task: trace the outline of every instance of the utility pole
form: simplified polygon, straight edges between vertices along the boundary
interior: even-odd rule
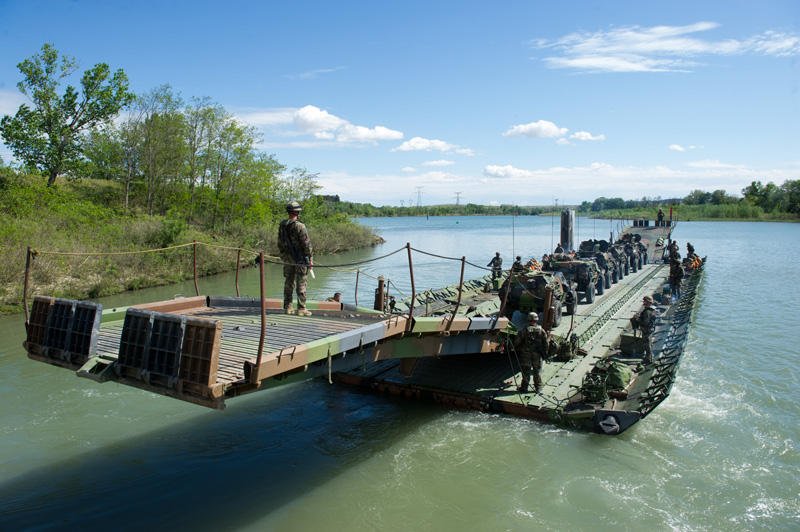
[[[456,200],[456,206],[460,205],[459,204],[459,203],[461,192],[455,192]]]

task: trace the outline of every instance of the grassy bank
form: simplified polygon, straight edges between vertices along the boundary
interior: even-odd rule
[[[151,250],[199,241],[210,245],[198,247],[203,259],[198,261],[199,275],[210,275],[235,269],[237,252],[233,248],[246,248],[241,257],[241,264],[252,265],[255,251],[263,249],[268,255],[277,255],[276,235],[278,219],[271,218],[251,227],[239,227],[223,232],[214,232],[168,216],[149,216],[135,212],[123,213],[119,207],[120,184],[108,181],[85,180],[61,183],[57,188],[47,187],[41,179],[17,176],[4,182],[0,196],[0,260],[4,266],[0,271],[0,313],[20,312],[26,252],[28,246],[37,251],[31,272],[33,292],[80,299],[98,297],[146,287],[175,283],[192,277],[192,246],[180,247],[157,253]],[[339,215],[327,217],[317,215],[308,226],[317,256],[375,245],[381,239],[369,229]]]
[[[800,221],[800,217],[792,213],[786,212],[765,212],[761,207],[743,203],[716,205],[678,205],[673,212],[673,218],[679,221],[774,221],[796,222]],[[612,209],[593,212],[579,212],[578,215],[585,215],[596,218],[610,218],[631,220],[636,219],[646,219],[655,220],[657,209],[649,208],[635,208],[631,209]],[[669,207],[664,207],[665,218],[669,215]]]

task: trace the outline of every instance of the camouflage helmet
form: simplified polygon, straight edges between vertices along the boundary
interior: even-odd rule
[[[302,208],[298,202],[294,201],[293,201],[286,204],[286,209],[288,213],[297,212],[301,212]]]
[[[653,304],[653,300],[654,301],[652,297],[648,295],[646,295],[643,297],[643,301],[644,303]]]
[[[538,321],[538,314],[535,312],[529,312],[528,315],[528,320],[531,321]]]

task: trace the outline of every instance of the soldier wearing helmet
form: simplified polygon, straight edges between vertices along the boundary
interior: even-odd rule
[[[492,279],[498,278],[502,276],[502,263],[503,261],[500,255],[499,250],[495,255],[489,262],[486,267],[492,267]]]
[[[651,336],[654,331],[656,320],[658,316],[658,312],[653,306],[653,300],[651,296],[645,295],[642,300],[643,304],[643,308],[632,320],[632,324],[641,331],[642,335],[644,355],[642,361],[645,364],[651,364],[653,361],[652,348],[652,340]]]
[[[538,394],[541,389],[541,358],[547,353],[549,344],[549,335],[538,323],[538,314],[531,311],[528,315],[528,324],[517,336],[516,346],[522,373],[522,380],[518,390],[522,392],[529,392],[529,383],[532,375],[535,390]]]
[[[298,303],[296,314],[302,316],[310,316],[311,312],[306,309],[306,299],[307,277],[309,270],[313,267],[312,248],[306,227],[298,218],[302,208],[295,200],[286,205],[288,217],[280,222],[278,232],[278,246],[281,259],[283,263],[283,273],[285,278],[283,307],[286,314],[294,314],[292,303],[295,290],[297,295]]]

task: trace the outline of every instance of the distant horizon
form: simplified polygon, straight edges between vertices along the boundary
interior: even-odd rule
[[[755,3],[673,1],[668,3],[632,2],[561,4],[530,1],[492,5],[476,2],[330,3],[317,1],[223,4],[188,1],[123,3],[82,0],[71,2],[6,0],[0,4],[0,115],[14,114],[26,98],[15,88],[21,77],[16,65],[51,42],[60,53],[76,58],[80,68],[68,81],[77,87],[80,74],[100,62],[127,73],[133,91],[142,95],[166,83],[185,99],[208,97],[261,134],[258,150],[273,155],[289,169],[299,167],[319,176],[322,193],[378,204],[423,203],[529,204],[580,203],[580,197],[682,197],[696,189],[737,194],[753,181],[781,183],[800,178],[800,4],[793,0],[767,0]],[[0,157],[10,162],[10,151],[0,143]]]

